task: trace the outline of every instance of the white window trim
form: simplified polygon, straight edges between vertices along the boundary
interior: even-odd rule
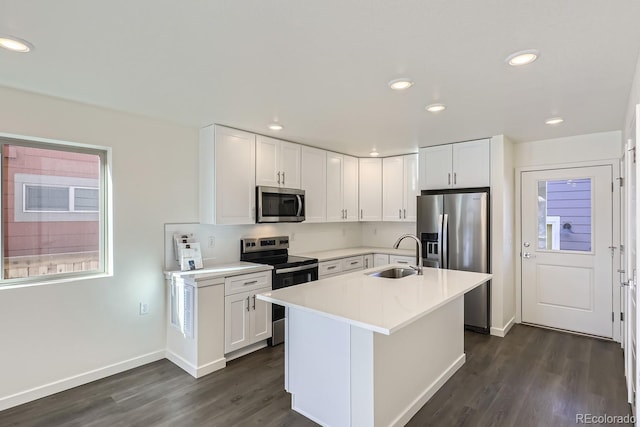
[[[46,285],[106,277],[112,277],[114,273],[114,266],[113,247],[114,243],[113,228],[113,186],[112,182],[113,158],[111,147],[65,141],[0,132],[0,143],[5,144],[22,145],[45,148],[60,148],[72,151],[101,153],[100,195],[102,210],[102,220],[99,246],[101,253],[99,269],[95,271],[39,276],[16,279],[4,279],[4,257],[0,256],[0,290],[21,287]],[[1,237],[0,239],[0,252],[3,251]],[[0,209],[2,209],[1,200],[0,201]]]

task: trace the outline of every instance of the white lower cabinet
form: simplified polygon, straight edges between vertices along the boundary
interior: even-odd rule
[[[229,353],[271,337],[272,333],[271,304],[257,299],[256,294],[271,291],[271,272],[226,278],[225,283],[225,354]],[[267,282],[269,286],[257,287],[263,284]],[[245,288],[241,287],[244,283]]]
[[[330,277],[342,273],[342,263],[340,259],[335,260],[323,261],[319,263],[319,272],[318,270],[319,279]]]
[[[368,269],[374,267],[374,255],[372,254],[368,254],[370,255],[364,255],[364,269]]]
[[[416,262],[416,258],[414,257],[395,255],[389,255],[389,263],[392,264],[413,264]]]
[[[389,264],[389,255],[387,254],[374,254],[373,257],[373,266],[376,267],[387,265]]]
[[[362,270],[364,267],[364,262],[363,257],[361,254],[360,256],[356,256],[345,258],[343,258],[341,263],[342,265],[342,271],[344,273],[356,270]]]

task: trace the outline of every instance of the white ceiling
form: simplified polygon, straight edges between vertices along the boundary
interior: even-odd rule
[[[215,0],[0,1],[0,32],[26,39],[37,47],[29,55],[0,51],[0,85],[17,88],[162,119],[194,127],[218,123],[364,157],[374,146],[384,155],[415,151],[417,147],[505,134],[518,142],[621,129],[640,46],[640,0],[332,0]],[[524,68],[510,68],[503,60],[513,51],[536,48],[542,53],[536,62]],[[416,83],[408,92],[393,92],[387,86],[388,80],[407,75]],[[444,102],[449,109],[434,116],[423,109],[434,102]],[[566,122],[551,128],[543,120],[560,114]],[[282,132],[269,131],[265,126],[276,119],[286,127]]]

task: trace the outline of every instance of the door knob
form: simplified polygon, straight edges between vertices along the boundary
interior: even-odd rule
[[[523,246],[528,248],[529,246],[530,248],[530,244],[529,242],[525,242],[524,241]]]
[[[533,257],[531,253],[527,252],[524,252],[522,255],[523,258],[527,258],[528,259]]]

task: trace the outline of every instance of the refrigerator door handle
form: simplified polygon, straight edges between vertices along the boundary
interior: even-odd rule
[[[441,234],[441,246],[442,268],[449,269],[448,260],[448,214],[444,214],[442,217],[442,226],[440,236]]]

